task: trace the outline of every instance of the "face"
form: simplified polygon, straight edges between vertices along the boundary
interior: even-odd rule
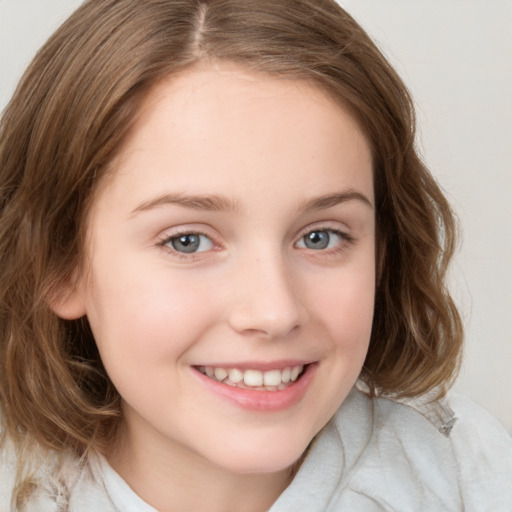
[[[351,116],[320,91],[306,83],[273,78],[225,65],[214,68],[190,70],[159,85],[149,96],[133,132],[115,163],[112,175],[101,187],[89,215],[86,270],[77,288],[62,308],[62,316],[87,315],[107,372],[122,397],[128,451],[171,453],[203,460],[238,474],[280,471],[294,463],[341,404],[358,377],[367,352],[372,321],[375,284],[375,229],[371,155],[369,147]]]

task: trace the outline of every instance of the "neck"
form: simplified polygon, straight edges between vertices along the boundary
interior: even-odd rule
[[[293,478],[293,467],[278,472],[258,474],[245,474],[235,473],[218,466],[180,445],[168,446],[167,450],[162,450],[162,446],[155,443],[148,442],[143,445],[131,442],[129,433],[125,432],[114,451],[108,457],[110,464],[141,498],[160,512],[188,512],[192,510],[199,512],[263,512],[269,509]]]

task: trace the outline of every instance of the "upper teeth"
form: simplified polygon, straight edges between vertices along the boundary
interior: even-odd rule
[[[227,384],[237,385],[242,383],[250,387],[278,387],[291,382],[296,381],[298,377],[304,369],[304,365],[299,365],[292,367],[288,367],[281,369],[275,369],[263,372],[263,371],[252,369],[241,370],[237,368],[209,367],[199,367],[200,371],[207,376],[220,382],[224,382]]]

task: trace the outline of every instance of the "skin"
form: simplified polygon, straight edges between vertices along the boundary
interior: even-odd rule
[[[55,309],[64,318],[88,317],[107,372],[120,393],[125,417],[118,449],[109,455],[110,463],[144,500],[161,511],[260,511],[268,509],[291,480],[293,467],[312,440],[340,406],[358,377],[368,349],[373,313],[375,285],[375,224],[371,153],[367,142],[352,117],[312,84],[268,77],[232,65],[220,64],[187,71],[163,81],[150,93],[131,136],[113,165],[113,173],[102,185],[89,214],[86,269],[78,284]],[[243,362],[270,363],[285,360],[315,362],[316,370],[300,402],[277,412],[247,410],[215,394],[197,378],[196,366]],[[173,247],[171,238],[188,233],[203,233],[199,252],[184,255]],[[328,234],[328,248],[307,247],[303,236],[311,232]],[[225,200],[216,206],[181,201],[182,196],[221,196]],[[336,193],[345,199],[314,206],[315,199]]]

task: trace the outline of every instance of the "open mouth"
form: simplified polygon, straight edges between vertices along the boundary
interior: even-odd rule
[[[306,371],[309,365],[300,365],[262,371],[255,369],[247,369],[201,366],[196,367],[199,372],[213,380],[230,386],[248,390],[265,391],[280,391],[288,388],[301,378]]]

